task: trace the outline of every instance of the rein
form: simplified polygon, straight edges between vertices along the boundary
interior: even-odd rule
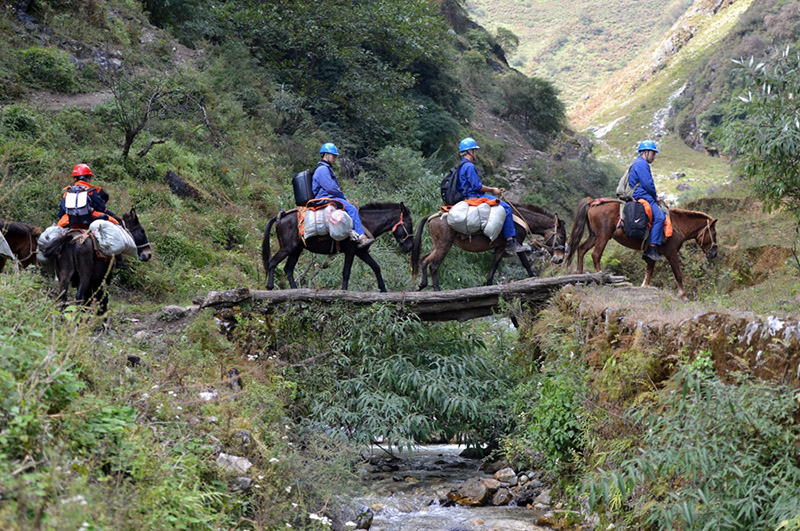
[[[707,218],[707,223],[705,227],[700,231],[696,237],[699,243],[700,242],[707,230],[709,232],[712,245],[716,245],[717,243],[711,230],[711,220]]]

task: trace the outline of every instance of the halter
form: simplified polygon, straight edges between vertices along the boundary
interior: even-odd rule
[[[150,247],[150,243],[148,239],[145,243],[136,245],[137,252],[140,248]],[[121,221],[123,228],[124,228],[130,232],[130,231],[131,230],[127,229],[127,225],[124,219],[119,220]]]
[[[554,223],[553,232],[549,237],[545,239],[544,244],[545,246],[550,248],[554,251],[560,250],[565,252],[566,248],[565,245],[554,246],[550,244],[551,240],[554,242],[558,231],[558,217],[556,217]]]
[[[403,243],[408,239],[412,237],[412,235],[404,225],[404,213],[401,208],[399,221],[392,227],[391,231],[393,235],[398,227],[402,226],[404,229],[406,234],[404,238],[397,243]]]
[[[707,231],[709,232],[712,245],[712,247],[717,245],[716,237],[715,233],[711,231],[711,220],[707,218],[707,225],[700,231],[696,237],[697,240],[702,247],[702,240],[705,233]]]

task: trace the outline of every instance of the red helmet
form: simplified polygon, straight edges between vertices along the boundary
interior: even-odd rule
[[[84,164],[79,164],[74,167],[72,174],[74,179],[79,179],[86,176],[93,177],[92,172],[88,165]]]

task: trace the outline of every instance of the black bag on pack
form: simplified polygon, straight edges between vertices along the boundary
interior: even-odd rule
[[[623,230],[626,236],[635,239],[643,239],[647,233],[649,220],[643,205],[636,200],[632,200],[625,203],[623,207],[622,217],[623,223]]]
[[[298,206],[305,206],[307,202],[313,199],[312,184],[314,170],[307,170],[299,173],[292,179],[293,190],[295,199],[295,204]]]
[[[464,195],[458,188],[458,177],[461,166],[465,163],[463,159],[457,166],[450,169],[446,177],[442,181],[440,186],[441,196],[445,205],[453,205],[465,199]]]
[[[68,189],[64,199],[66,212],[69,217],[69,225],[89,225],[93,220],[92,214],[93,210],[90,204],[89,197],[89,190],[85,186],[79,185],[73,185]]]

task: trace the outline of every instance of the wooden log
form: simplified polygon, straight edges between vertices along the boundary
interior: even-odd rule
[[[569,284],[620,284],[626,281],[625,277],[598,273],[585,273],[546,278],[531,278],[504,284],[435,292],[364,292],[333,290],[319,290],[306,288],[291,290],[251,290],[244,288],[222,291],[212,291],[204,298],[194,299],[202,307],[229,307],[248,301],[270,305],[288,302],[331,302],[342,301],[362,305],[377,303],[392,303],[403,309],[417,314],[424,320],[466,320],[491,314],[492,310],[503,300],[519,299],[537,306],[547,301],[553,292]]]

